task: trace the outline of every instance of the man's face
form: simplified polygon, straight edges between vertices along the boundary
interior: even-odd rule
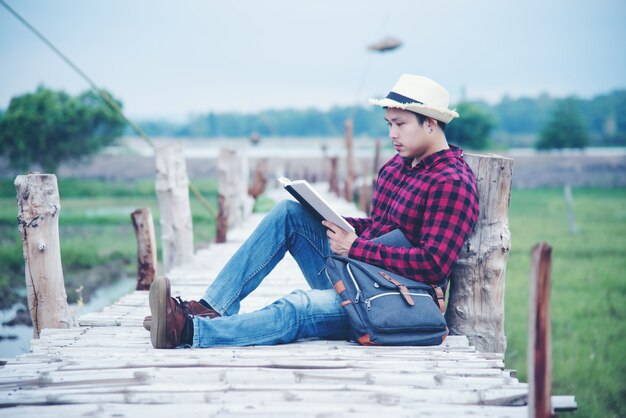
[[[427,134],[427,121],[422,125],[420,125],[415,114],[406,110],[394,108],[387,108],[385,116],[389,129],[389,136],[395,149],[401,157],[406,158],[410,157],[419,159],[428,152],[433,145],[433,141],[432,136]]]

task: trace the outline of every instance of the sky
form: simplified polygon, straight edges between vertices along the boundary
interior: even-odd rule
[[[505,95],[515,97],[540,95],[591,97],[626,87],[626,0],[430,0],[319,0],[313,1],[275,0],[199,1],[129,0],[2,0],[40,31],[93,80],[123,102],[126,114],[135,119],[165,118],[176,122],[206,112],[254,112],[267,109],[310,108],[328,109],[334,106],[367,104],[367,98],[385,96],[402,73],[426,75],[449,89],[452,103],[465,99],[497,102]],[[34,91],[40,85],[78,95],[90,86],[0,5],[0,109],[6,109],[12,97]],[[389,35],[404,41],[401,48],[387,53],[368,52],[367,46]]]

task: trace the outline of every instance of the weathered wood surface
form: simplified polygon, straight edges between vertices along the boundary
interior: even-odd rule
[[[346,147],[346,171],[344,185],[344,198],[349,201],[352,201],[353,197],[353,189],[356,176],[354,165],[354,152],[353,129],[353,123],[351,119],[347,119],[344,124],[345,139]]]
[[[539,243],[534,246],[531,252],[532,257],[529,305],[529,331],[527,365],[529,380],[529,418],[548,418],[552,415],[551,396],[552,374],[551,358],[550,290],[551,258],[552,249],[547,243]]]
[[[476,176],[480,206],[480,214],[473,232],[462,250],[458,261],[453,268],[446,319],[452,335],[466,335],[472,345],[476,346],[480,351],[493,352],[506,352],[506,338],[504,330],[504,304],[505,274],[510,246],[510,233],[508,223],[508,216],[513,160],[495,155],[484,155],[466,154],[464,157]]]
[[[148,290],[155,277],[157,265],[157,247],[152,214],[149,208],[140,208],[131,213],[131,218],[137,242],[137,283],[136,290]]]
[[[451,336],[439,347],[363,347],[343,341],[306,341],[282,346],[233,348],[156,350],[150,344],[149,333],[142,328],[143,317],[149,313],[147,291],[135,291],[101,312],[80,316],[80,328],[44,330],[39,340],[33,340],[30,353],[18,357],[0,368],[0,405],[3,416],[35,417],[82,416],[111,417],[231,416],[381,416],[391,414],[398,417],[430,416],[445,417],[525,417],[528,388],[506,371],[502,353],[481,353],[471,346],[465,336]],[[190,262],[171,271],[172,292],[187,299],[200,297],[212,278],[259,221],[262,216],[254,215],[229,233],[229,242],[198,252]],[[306,286],[295,262],[290,256],[282,262],[253,294],[242,303],[243,312],[258,309],[293,289]],[[360,216],[354,207],[325,194],[325,198],[345,215]],[[277,196],[288,197],[287,193],[280,189]]]
[[[175,267],[189,262],[194,253],[192,218],[191,213],[189,195],[189,180],[187,175],[186,164],[181,144],[172,144],[160,147],[155,150],[156,164],[156,190],[160,211],[161,233],[162,259],[164,272],[168,272]]]
[[[25,274],[28,304],[35,338],[39,336],[41,330],[45,328],[65,328],[77,325],[67,302],[61,259],[59,231],[59,217],[61,208],[57,180],[55,174],[29,174],[17,176],[14,182],[17,192],[18,214],[18,224],[23,243],[23,253],[25,261]]]

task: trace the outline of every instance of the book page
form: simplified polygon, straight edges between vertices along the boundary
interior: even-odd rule
[[[290,181],[285,178],[278,179],[289,193],[291,187],[299,196],[292,193],[296,199],[300,201],[299,197],[305,201],[321,217],[335,224],[348,232],[355,232],[354,228],[323,199],[306,180],[302,180]],[[305,206],[304,202],[300,202]]]

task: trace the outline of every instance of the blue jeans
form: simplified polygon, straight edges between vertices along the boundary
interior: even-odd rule
[[[303,338],[348,339],[349,325],[340,304],[340,299],[324,272],[324,257],[331,254],[330,247],[325,228],[298,203],[286,200],[276,205],[223,268],[213,283],[206,291],[202,298],[223,316],[213,319],[193,317],[194,328],[193,347],[270,345],[293,342]],[[255,312],[239,314],[240,302],[253,291],[282,259],[288,250],[293,256],[311,289],[307,290],[297,290],[266,307]]]

